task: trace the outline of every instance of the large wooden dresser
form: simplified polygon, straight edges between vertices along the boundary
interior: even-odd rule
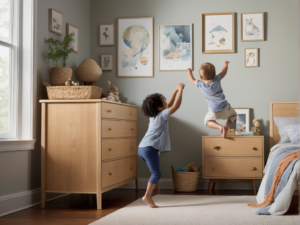
[[[102,193],[120,186],[133,180],[136,180],[136,186],[138,189],[137,170],[137,107],[133,105],[104,101],[100,100],[41,100],[42,108],[41,165],[41,170],[42,182],[41,186],[42,198],[42,208],[45,208],[46,193],[50,192],[65,193],[94,193],[97,197],[97,208],[101,210],[102,206],[101,200]]]
[[[202,136],[202,151],[203,179],[210,179],[209,186],[209,194],[213,188],[214,190],[215,183],[224,182],[228,183],[235,182],[248,182],[253,184],[254,192],[256,194],[255,180],[262,179],[263,175],[264,161],[264,136],[229,136],[225,139],[220,136]]]

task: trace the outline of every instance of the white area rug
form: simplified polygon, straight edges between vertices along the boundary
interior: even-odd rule
[[[255,196],[219,196],[197,195],[156,195],[153,199],[160,208],[153,209],[149,207],[140,199],[139,199],[125,207],[112,213],[101,219],[90,224],[93,225],[197,225],[201,224],[210,225],[255,225],[293,225],[300,224],[300,215],[274,216],[259,216],[254,213],[258,209],[249,208],[246,204],[256,202]]]

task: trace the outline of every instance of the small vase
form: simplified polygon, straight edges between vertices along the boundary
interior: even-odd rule
[[[72,78],[72,69],[67,67],[52,67],[50,70],[50,81],[52,86],[60,86],[65,85],[65,82]]]

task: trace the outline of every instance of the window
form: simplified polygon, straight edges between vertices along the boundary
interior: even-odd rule
[[[18,57],[19,41],[17,37],[18,31],[18,14],[17,10],[18,8],[16,2],[12,0],[0,0],[0,138],[17,138],[17,126],[17,118],[16,116],[18,99],[17,98],[18,93],[17,89],[18,85],[18,81],[17,77],[18,71]]]

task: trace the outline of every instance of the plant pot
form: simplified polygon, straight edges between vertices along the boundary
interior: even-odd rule
[[[58,86],[65,85],[65,82],[72,77],[72,69],[67,67],[52,67],[50,70],[50,82],[52,86]]]

